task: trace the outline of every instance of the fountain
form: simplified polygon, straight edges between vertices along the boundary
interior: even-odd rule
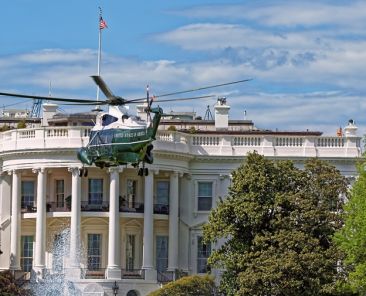
[[[30,287],[35,296],[57,296],[61,295],[76,296],[82,295],[82,293],[74,284],[74,280],[79,280],[79,278],[74,278],[74,279],[67,274],[69,257],[70,233],[70,228],[65,228],[55,235],[55,238],[49,248],[52,253],[52,268],[46,271],[42,278],[35,274],[32,274],[30,283]],[[79,258],[83,258],[82,253],[82,248],[80,247],[78,254]]]

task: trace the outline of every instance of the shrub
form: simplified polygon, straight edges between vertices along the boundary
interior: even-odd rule
[[[171,125],[166,129],[169,131],[176,131],[177,130],[175,126]]]
[[[174,282],[168,283],[158,290],[152,292],[147,296],[194,296],[198,295],[203,296],[208,296],[215,295],[216,288],[213,277],[208,275],[202,276],[195,275],[191,276],[184,277]]]
[[[17,129],[22,129],[28,127],[26,125],[26,121],[24,120],[22,120],[18,122],[17,125]]]

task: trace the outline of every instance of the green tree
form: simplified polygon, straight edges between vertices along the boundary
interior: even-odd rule
[[[335,240],[341,249],[345,252],[344,269],[348,271],[347,278],[347,285],[342,286],[346,290],[350,290],[361,295],[366,295],[366,175],[365,168],[366,162],[364,159],[358,166],[358,171],[359,175],[351,190],[349,199],[345,206],[344,220],[345,226],[335,234]]]
[[[214,281],[212,277],[208,275],[204,276],[193,275],[195,276],[190,276],[184,277],[176,281],[169,283],[165,285],[160,289],[159,289],[147,295],[149,296],[208,296],[215,295],[215,291],[216,289]]]
[[[28,290],[23,289],[20,287],[18,287],[13,276],[10,271],[2,271],[4,272],[0,272],[0,295],[3,296],[29,296],[33,294]]]
[[[347,194],[347,184],[345,179],[336,168],[323,161],[312,159],[305,162],[305,168],[301,170],[295,167],[292,161],[271,161],[255,153],[248,154],[246,161],[233,174],[232,184],[229,189],[229,196],[218,204],[217,208],[211,211],[208,223],[203,227],[206,241],[217,242],[219,239],[223,241],[208,259],[211,266],[225,269],[219,289],[226,295],[335,295],[337,280],[343,276],[337,270],[337,264],[343,255],[331,240],[333,233],[342,226],[341,215],[342,201],[339,197]]]
[[[17,129],[22,129],[27,127],[25,119],[22,120],[17,123]]]

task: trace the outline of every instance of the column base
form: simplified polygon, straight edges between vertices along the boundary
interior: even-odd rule
[[[157,271],[154,269],[144,269],[145,279],[145,280],[156,281],[157,281]]]
[[[37,279],[44,279],[46,270],[44,266],[34,266],[33,269],[34,274]]]
[[[107,279],[111,279],[120,280],[121,278],[122,272],[121,274],[121,269],[119,268],[107,268],[106,271],[105,275]]]

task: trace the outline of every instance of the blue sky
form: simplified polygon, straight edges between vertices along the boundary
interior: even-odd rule
[[[246,110],[248,119],[252,119],[258,128],[288,130],[318,130],[333,136],[337,128],[345,125],[350,118],[354,119],[359,128],[359,135],[365,134],[366,60],[366,1],[309,0],[285,1],[206,1],[202,0],[108,1],[80,0],[76,1],[14,0],[2,2],[2,22],[0,54],[0,90],[43,95],[47,95],[50,81],[52,85],[52,95],[79,98],[95,98],[96,88],[89,76],[97,74],[98,24],[98,6],[102,6],[103,16],[109,27],[103,31],[102,38],[103,55],[101,69],[102,76],[115,93],[129,99],[144,96],[146,84],[150,84],[152,92],[156,94],[249,78],[254,79],[248,83],[197,93],[202,94],[225,95],[231,108],[230,119],[242,119]],[[163,104],[164,111],[194,111],[203,116],[208,104],[212,110],[216,99]],[[31,107],[31,102],[20,99],[2,98],[1,107],[16,103],[15,107]],[[63,107],[66,111],[71,112],[71,107]]]

